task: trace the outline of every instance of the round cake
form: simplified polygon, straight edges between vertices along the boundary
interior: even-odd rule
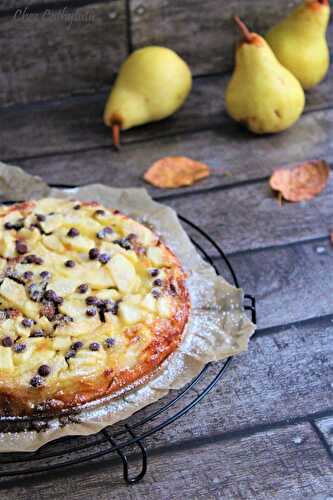
[[[96,203],[50,198],[0,207],[0,416],[55,415],[109,395],[128,390],[144,382],[178,346],[188,319],[190,303],[185,281],[187,277],[174,254],[150,229],[116,210],[108,209]]]

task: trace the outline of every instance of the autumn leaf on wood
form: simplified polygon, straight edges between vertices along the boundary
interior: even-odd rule
[[[206,178],[210,174],[208,165],[184,156],[163,157],[151,165],[151,167],[144,173],[144,179],[151,184],[160,188],[176,188],[184,186],[189,186],[201,179]]]
[[[298,165],[291,169],[283,168],[277,169],[272,175],[269,182],[272,189],[278,192],[281,197],[287,201],[298,202],[312,199],[314,197],[320,193],[326,187],[330,173],[330,168],[327,162],[323,160],[314,160],[312,161],[308,161]]]

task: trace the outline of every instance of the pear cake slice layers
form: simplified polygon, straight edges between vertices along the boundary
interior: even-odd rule
[[[46,198],[41,200],[0,207],[0,416],[53,415],[132,387],[145,381],[178,346],[189,316],[190,302],[185,280],[186,276],[175,256],[150,229],[115,210],[110,210],[94,202],[90,203],[61,199]]]

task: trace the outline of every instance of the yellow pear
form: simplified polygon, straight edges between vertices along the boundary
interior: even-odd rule
[[[160,120],[172,114],[181,107],[190,92],[192,84],[191,72],[187,64],[172,50],[164,47],[150,46],[134,51],[123,64],[107,101],[104,113],[104,123],[108,126],[112,127],[114,144],[119,145],[119,129],[124,130],[147,123]]]
[[[280,64],[264,39],[256,33],[250,32],[242,21],[237,16],[235,19],[243,35],[243,39],[237,47],[235,68],[226,90],[225,99],[227,111],[233,119],[244,124],[252,131],[259,134],[279,132],[288,128],[297,120],[303,111],[305,99],[303,90],[297,79],[285,68]]]
[[[328,0],[306,0],[303,4],[295,8],[288,17],[271,29],[267,34],[266,39],[278,59],[300,82],[304,89],[310,89],[319,83],[324,77],[327,72],[329,65],[329,51],[326,40],[326,32],[329,19],[330,10]]]

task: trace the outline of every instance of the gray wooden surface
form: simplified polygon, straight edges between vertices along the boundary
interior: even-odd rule
[[[145,187],[155,197],[201,225],[219,242],[230,258],[243,288],[258,298],[258,333],[248,352],[236,357],[222,382],[186,416],[146,441],[150,456],[148,473],[141,483],[130,487],[123,485],[121,464],[114,456],[84,465],[38,476],[0,481],[0,498],[15,499],[190,499],[327,499],[333,496],[333,300],[333,249],[328,234],[333,228],[333,180],[318,198],[306,203],[278,205],[268,186],[268,177],[277,166],[317,158],[333,162],[333,128],[332,71],[322,84],[307,95],[306,111],[294,127],[279,135],[256,137],[237,126],[226,116],[223,95],[232,61],[232,48],[237,35],[230,18],[237,13],[262,33],[297,1],[235,0],[228,2],[188,0],[82,0],[65,2],[54,0],[4,0],[0,6],[0,160],[12,162],[53,184],[71,186],[99,182],[111,185]],[[117,154],[111,147],[110,131],[103,126],[101,119],[106,94],[120,64],[129,50],[149,43],[166,44],[188,59],[195,76],[193,90],[183,109],[165,121],[131,130],[124,134],[122,150]],[[189,188],[161,191],[146,185],[141,174],[161,155],[185,154],[208,163],[213,171],[209,178]],[[42,18],[46,8],[59,13],[65,5],[76,14],[91,13],[94,20],[90,23],[77,22],[70,25],[62,19]],[[191,401],[197,392],[191,390],[175,407],[175,412]],[[26,7],[35,17],[20,20],[17,10]],[[158,403],[134,416],[134,422],[159,407]],[[208,369],[207,377],[213,377],[218,367]],[[138,454],[133,454],[133,466],[138,465]],[[227,273],[221,261],[216,259],[223,273]],[[96,443],[96,450],[103,449],[103,443]],[[56,445],[59,452],[64,446],[61,442]],[[195,390],[205,387],[202,381]]]

